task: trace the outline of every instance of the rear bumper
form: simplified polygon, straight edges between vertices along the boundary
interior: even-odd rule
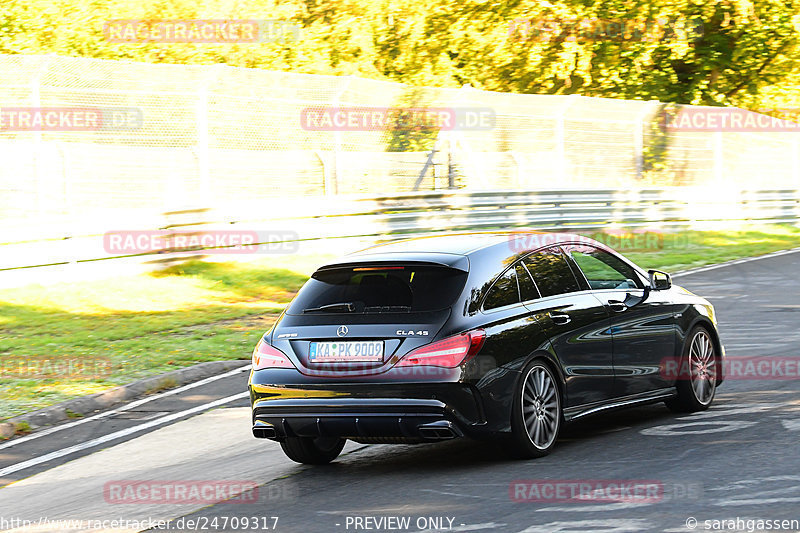
[[[280,441],[288,437],[305,437],[334,436],[369,442],[418,442],[449,439],[477,433],[486,424],[478,392],[468,385],[456,383],[422,384],[373,384],[329,384],[282,386],[250,384],[254,436]]]
[[[370,414],[366,416],[349,414],[343,414],[338,416],[324,415],[310,417],[298,415],[292,416],[263,416],[255,419],[252,430],[255,437],[280,441],[288,437],[306,437],[335,436],[363,442],[391,442],[404,443],[445,440],[465,436],[458,425],[441,416]]]

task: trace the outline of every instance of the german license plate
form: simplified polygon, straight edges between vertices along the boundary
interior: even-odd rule
[[[309,361],[316,363],[339,362],[378,362],[383,361],[384,349],[384,345],[383,341],[348,341],[344,342],[310,342]]]

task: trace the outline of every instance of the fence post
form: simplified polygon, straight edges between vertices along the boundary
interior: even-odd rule
[[[201,204],[207,206],[211,199],[210,188],[209,133],[208,115],[209,111],[208,106],[209,70],[206,70],[199,87],[197,97],[195,113],[196,123],[196,145],[198,165],[198,178],[200,186]]]
[[[333,164],[331,165],[333,182],[333,194],[338,194],[339,190],[339,172],[340,160],[339,153],[341,150],[341,133],[338,129],[334,131],[334,141]],[[338,108],[341,102],[341,98],[344,93],[349,87],[354,77],[353,75],[346,76],[346,78],[344,83],[334,96],[332,103],[332,108]]]
[[[566,152],[566,115],[568,110],[576,99],[581,97],[575,94],[567,96],[565,104],[559,110],[559,114],[556,121],[554,135],[556,147],[556,152],[558,155],[558,164],[561,174],[559,181],[565,178],[568,169]]]
[[[515,175],[515,186],[518,188],[522,188],[523,165],[522,160],[518,153],[512,150],[509,153],[510,156],[515,165],[516,170]]]
[[[712,135],[714,158],[714,180],[717,185],[722,185],[724,178],[724,156],[723,133],[722,131],[715,131]]]
[[[455,189],[455,169],[453,164],[452,149],[452,141],[448,136],[447,141],[447,167],[448,185],[448,189]]]
[[[226,65],[216,64],[203,69],[197,94],[197,100],[195,106],[195,118],[197,139],[195,148],[198,164],[198,179],[200,186],[200,205],[209,206],[213,200],[211,188],[210,161],[210,148],[209,105],[209,95],[212,84],[218,79]],[[164,204],[170,204],[168,198]]]
[[[328,196],[332,194],[331,189],[330,182],[330,170],[326,155],[319,149],[316,149],[312,151],[319,161],[322,169],[322,178],[323,195]]]
[[[42,168],[43,159],[44,143],[42,137],[42,131],[33,131],[33,148],[32,152],[33,162],[33,171],[35,202],[37,213],[41,216],[47,213],[43,198],[43,176],[44,172]],[[54,55],[50,53],[42,62],[39,68],[31,81],[31,107],[36,108],[41,107],[41,91],[42,79],[51,63]]]
[[[422,183],[428,170],[434,163],[434,159],[435,155],[439,150],[439,140],[437,139],[428,155],[426,162],[423,167],[416,181],[412,190],[417,191]],[[432,189],[435,190],[435,171],[433,177],[433,185]]]
[[[642,106],[642,110],[636,116],[634,128],[634,148],[636,179],[641,180],[643,176],[644,166],[644,134],[645,120],[650,114],[650,108],[659,105],[661,101],[655,100],[650,100]]]
[[[793,167],[794,185],[796,188],[800,188],[800,138],[795,133],[794,142],[794,146],[792,152],[793,157],[792,158]]]

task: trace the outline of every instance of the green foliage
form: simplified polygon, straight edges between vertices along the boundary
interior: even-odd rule
[[[426,97],[430,92],[420,88],[409,87],[392,107],[405,111],[398,113],[392,128],[388,129],[389,137],[386,150],[392,152],[417,151],[427,151],[433,149],[439,129],[434,127],[428,127],[422,122],[416,121],[407,115],[415,110],[422,110],[432,108],[433,104],[427,101]]]
[[[5,0],[0,7],[0,53],[43,53],[167,63],[225,63],[229,65],[321,74],[351,75],[454,88],[469,83],[478,88],[519,93],[572,94],[712,105],[797,105],[800,57],[797,53],[800,0],[602,0],[563,0],[559,2],[460,0],[286,0],[137,0]],[[299,39],[249,44],[112,43],[104,39],[103,26],[110,19],[199,19],[270,19],[294,22],[303,27]]]
[[[668,159],[669,143],[670,139],[668,130],[665,126],[664,122],[666,115],[675,107],[665,104],[659,104],[657,110],[649,121],[644,126],[645,142],[642,155],[642,179],[647,183],[663,185],[680,185],[670,167],[670,163]],[[671,178],[673,180],[663,182]]]

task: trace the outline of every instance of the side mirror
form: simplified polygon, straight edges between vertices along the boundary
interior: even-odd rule
[[[669,274],[665,272],[656,270],[649,270],[648,273],[649,274],[650,288],[653,290],[665,290],[671,288],[672,284],[671,278]]]

